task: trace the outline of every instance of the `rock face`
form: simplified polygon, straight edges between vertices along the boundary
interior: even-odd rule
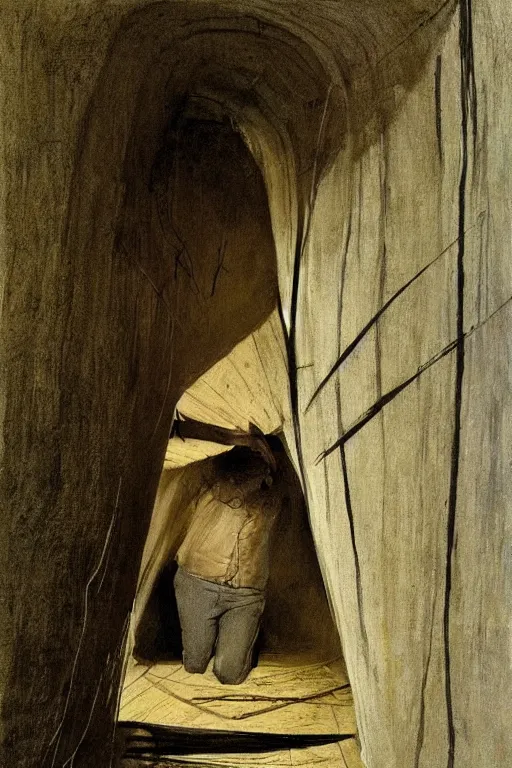
[[[473,10],[463,3],[412,88],[379,138],[356,156],[343,152],[319,184],[307,245],[302,251],[297,306],[298,422],[317,545],[337,613],[358,709],[364,758],[369,766],[498,766],[511,760],[512,740],[505,725],[510,674],[510,500],[512,489],[506,445],[510,439],[510,334],[512,289],[509,246],[510,180],[500,167],[509,152],[510,132],[498,83],[510,67],[499,32],[490,33],[490,9],[484,2]],[[493,21],[510,12],[493,4]],[[325,306],[338,308],[326,315]]]
[[[1,607],[3,766],[109,765],[123,653],[141,556],[175,405],[182,389],[264,321],[275,307],[277,294],[276,261],[263,177],[242,140],[229,122],[185,116],[162,136],[156,149],[139,136],[150,109],[126,115],[140,94],[131,81],[123,81],[123,92],[110,90],[108,80],[98,80],[78,134],[72,134],[61,113],[67,105],[48,95],[30,67],[18,73],[25,80],[10,95],[19,124],[10,127],[11,154],[6,157],[4,298],[2,310],[2,520],[2,600]],[[39,38],[23,55],[47,55],[46,67],[55,67],[54,79],[79,76],[60,69],[55,52],[44,49]],[[66,152],[66,141],[72,149],[74,168]],[[23,21],[24,36],[35,21]]]
[[[74,0],[1,0],[0,369],[0,626],[1,764],[28,768],[108,766],[126,628],[173,409],[184,389],[270,316],[277,294],[287,342],[293,424],[287,428],[307,495],[317,552],[338,626],[356,701],[363,755],[368,768],[490,767],[512,763],[509,717],[511,588],[510,360],[512,275],[510,248],[510,4],[504,0],[435,3],[431,0],[158,2]]]

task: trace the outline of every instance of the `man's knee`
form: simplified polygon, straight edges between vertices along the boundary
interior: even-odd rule
[[[224,655],[218,656],[216,654],[213,670],[216,677],[222,684],[237,685],[243,682],[248,676],[250,669],[250,664],[244,659],[243,661],[232,658],[228,658]]]
[[[207,668],[212,655],[213,648],[209,645],[204,645],[195,646],[192,644],[185,641],[183,648],[183,665],[185,670],[190,673],[197,673],[201,674],[205,672]]]
[[[186,672],[194,674],[203,674],[206,670],[208,666],[209,659],[189,659],[184,653],[183,660],[183,665]]]

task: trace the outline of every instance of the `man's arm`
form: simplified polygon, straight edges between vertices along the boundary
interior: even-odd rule
[[[183,440],[188,439],[195,439],[218,443],[223,445],[238,446],[244,446],[260,454],[275,472],[276,466],[275,458],[263,434],[255,425],[250,425],[250,432],[245,432],[241,430],[233,430],[215,425],[208,424],[192,419],[181,419],[178,412],[171,428],[170,438],[177,436]]]

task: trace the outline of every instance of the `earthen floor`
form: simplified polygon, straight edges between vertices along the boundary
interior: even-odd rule
[[[123,768],[168,768],[172,766],[214,766],[223,768],[245,766],[274,767],[313,766],[317,768],[363,768],[356,739],[356,725],[352,696],[343,660],[320,660],[304,656],[264,655],[243,685],[231,686],[219,684],[210,668],[202,675],[187,673],[180,662],[167,662],[148,666],[131,662],[127,671],[121,703],[119,720],[141,723],[167,726],[276,734],[338,734],[351,737],[335,743],[259,753],[170,755],[152,760],[149,753],[144,758],[124,759]],[[127,729],[128,747],[131,733]]]

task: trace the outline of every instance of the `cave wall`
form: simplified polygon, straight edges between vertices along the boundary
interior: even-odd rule
[[[92,13],[74,28],[72,8],[53,15],[48,8],[3,4],[0,29],[2,64],[2,297],[0,329],[1,371],[0,675],[1,735],[0,764],[25,767],[110,765],[123,655],[140,561],[164,456],[174,405],[188,382],[198,376],[265,320],[275,306],[277,290],[275,257],[264,185],[257,167],[231,123],[198,123],[181,146],[168,147],[180,137],[179,127],[168,137],[156,117],[151,88],[140,90],[146,64],[135,48],[128,69],[125,49],[107,50],[108,35]],[[212,288],[221,252],[225,270]],[[173,171],[169,186],[160,171],[168,163]],[[184,244],[176,245],[175,228]]]
[[[336,611],[356,701],[364,761],[380,768],[495,766],[512,763],[512,742],[509,727],[511,589],[510,546],[512,489],[510,468],[512,276],[510,246],[510,98],[505,84],[510,77],[511,61],[505,31],[510,23],[510,5],[500,2],[461,3],[440,46],[434,48],[420,80],[400,95],[393,117],[371,125],[372,138],[359,134],[320,182],[307,243],[301,252],[296,337],[298,373],[298,423],[312,522],[327,584]]]

